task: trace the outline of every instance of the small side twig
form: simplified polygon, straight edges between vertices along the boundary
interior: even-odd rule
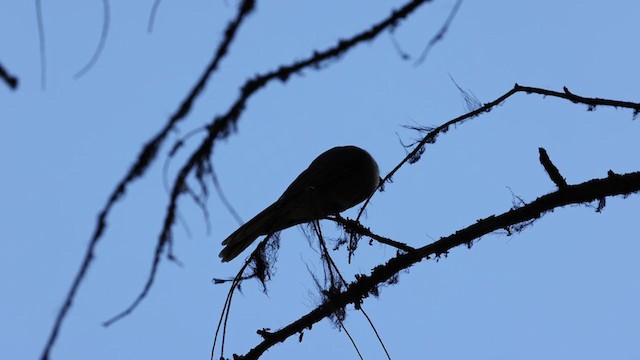
[[[545,149],[539,146],[539,158],[540,162],[551,179],[556,185],[560,189],[565,189],[568,185],[566,181],[562,176],[559,171],[557,167],[552,163]]]
[[[364,227],[361,223],[355,220],[344,218],[339,215],[337,215],[334,217],[327,218],[341,225],[345,228],[347,232],[353,232],[361,235],[366,236],[383,244],[391,246],[404,251],[408,253],[415,251],[416,249],[404,243],[393,240],[374,233],[368,228]]]
[[[13,90],[17,89],[18,82],[18,78],[8,73],[2,65],[0,62],[0,79],[1,79]]]

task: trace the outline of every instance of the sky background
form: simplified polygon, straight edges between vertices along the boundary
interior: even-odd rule
[[[95,67],[78,81],[72,77],[89,60],[99,39],[103,14],[101,1],[42,2],[47,54],[47,88],[41,89],[35,2],[10,0],[0,2],[0,62],[21,80],[16,92],[0,84],[0,272],[0,359],[38,359],[94,228],[96,216],[145,143],[176,109],[210,60],[228,20],[236,14],[236,1],[162,1],[152,34],[145,31],[153,1],[111,2],[111,21],[106,46]],[[450,76],[484,102],[490,102],[517,84],[560,90],[565,86],[578,95],[638,101],[639,1],[465,1],[445,38],[419,67],[413,63],[447,16],[455,1],[447,0],[424,5],[390,34],[386,33],[317,71],[311,69],[283,84],[274,82],[250,100],[234,134],[214,147],[212,161],[226,195],[245,221],[278,198],[287,185],[320,153],[334,146],[352,144],[368,149],[385,175],[406,155],[398,139],[408,142],[419,136],[402,125],[435,126],[468,111]],[[445,359],[640,358],[640,281],[638,222],[639,197],[609,199],[602,214],[587,206],[566,207],[551,213],[517,236],[487,235],[469,249],[459,247],[438,262],[426,260],[401,274],[398,285],[382,288],[380,299],[367,298],[364,305],[394,359],[419,358]],[[589,113],[584,105],[519,93],[497,108],[442,135],[417,164],[403,167],[383,192],[375,195],[363,223],[375,232],[418,247],[512,206],[512,192],[528,202],[555,189],[538,162],[538,147],[543,146],[570,184],[605,176],[608,169],[621,173],[639,170],[640,124],[629,110],[600,108]],[[109,217],[107,232],[97,249],[95,262],[77,296],[52,353],[52,359],[208,359],[215,327],[228,287],[211,283],[211,278],[235,275],[242,262],[219,263],[220,242],[238,226],[214,194],[210,199],[211,233],[196,205],[183,197],[179,209],[188,226],[174,225],[175,252],[184,267],[164,261],[150,295],[132,315],[106,329],[99,325],[131,303],[146,279],[168,199],[161,177],[169,146],[164,146],[157,161],[143,179],[134,183]],[[256,10],[243,25],[229,53],[171,142],[226,111],[247,78],[305,57],[369,27],[404,2],[346,2],[258,1]],[[275,277],[266,297],[255,282],[244,283],[244,294],[234,297],[225,355],[245,352],[260,342],[256,329],[282,327],[314,308],[320,300],[307,267],[321,272],[318,256],[296,227],[283,232]],[[292,338],[268,351],[263,358],[354,359],[358,357],[344,333],[325,320],[306,332],[302,344]],[[395,255],[394,249],[364,242],[350,265],[343,249],[334,257],[350,279]],[[364,317],[350,308],[345,324],[366,359],[386,358]],[[170,180],[199,139],[196,135],[169,165]],[[413,59],[404,61],[393,46],[393,37]],[[328,222],[323,230],[334,238],[340,233]]]

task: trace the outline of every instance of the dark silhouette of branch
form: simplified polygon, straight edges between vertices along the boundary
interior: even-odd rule
[[[418,161],[424,152],[426,144],[434,144],[439,135],[447,132],[452,125],[458,125],[468,120],[490,111],[495,107],[501,104],[508,98],[517,93],[535,94],[568,100],[575,103],[588,105],[587,111],[594,111],[597,106],[606,106],[633,109],[633,119],[640,113],[640,103],[608,99],[583,97],[572,93],[564,86],[563,92],[559,92],[540,88],[524,86],[515,83],[513,88],[493,101],[465,114],[455,118],[435,128],[423,128],[427,133],[403,159],[384,177],[380,183],[380,189],[386,183],[390,181],[395,173],[408,162],[412,164]],[[360,221],[359,220],[374,194],[366,200],[359,211],[356,221]],[[419,127],[415,130],[421,130]]]
[[[74,79],[78,79],[85,75],[96,63],[100,56],[104,48],[109,30],[110,18],[110,8],[108,0],[103,0],[103,19],[102,28],[99,41],[97,46],[92,56],[88,62],[74,75]]]
[[[435,242],[417,249],[413,252],[400,254],[389,260],[386,264],[375,267],[369,275],[360,275],[343,291],[333,295],[330,299],[302,317],[277,331],[268,333],[258,345],[239,358],[246,360],[257,359],[269,348],[306,329],[350,304],[358,305],[371,294],[378,292],[378,286],[390,280],[400,272],[423,260],[447,254],[452,248],[465,244],[469,245],[476,239],[501,229],[512,229],[519,224],[536,220],[548,212],[567,205],[588,203],[602,198],[621,195],[625,196],[640,191],[640,171],[621,175],[610,172],[606,178],[592,180],[575,185],[570,185],[555,192],[544,195],[523,206],[498,215],[492,215]]]
[[[319,69],[328,60],[337,59],[356,46],[362,43],[371,41],[385,30],[395,26],[428,0],[413,0],[397,10],[393,11],[390,16],[372,26],[367,30],[345,40],[339,40],[336,45],[320,52],[316,51],[309,57],[278,68],[250,79],[241,88],[239,97],[225,114],[217,116],[208,126],[208,135],[190,157],[178,173],[174,183],[162,228],[156,246],[149,276],[141,291],[129,307],[105,323],[105,325],[109,325],[131,313],[147,295],[153,284],[165,246],[172,241],[172,227],[176,219],[178,200],[188,186],[187,181],[188,176],[196,169],[204,164],[209,158],[213,149],[214,142],[219,139],[223,139],[230,135],[235,129],[236,125],[250,98],[269,83],[275,80],[286,82],[293,74],[298,74],[303,70],[308,68]],[[206,186],[203,182],[200,186]]]
[[[443,40],[445,35],[454,19],[462,3],[462,0],[457,0],[452,9],[449,15],[442,26],[439,30],[431,39],[425,47],[419,58],[418,58],[414,64],[415,67],[423,63],[426,59],[430,51],[434,45]]]
[[[370,229],[363,226],[360,222],[353,220],[344,218],[339,215],[338,216],[327,218],[343,226],[347,233],[355,233],[359,235],[366,236],[383,244],[391,246],[403,251],[407,252],[411,252],[416,250],[416,249],[404,243],[399,242],[389,238],[384,237],[380,235],[373,233]]]
[[[125,176],[116,186],[98,216],[96,225],[92,236],[79,269],[66,296],[62,306],[59,311],[40,359],[45,360],[49,358],[49,354],[56,340],[62,324],[70,308],[80,285],[84,279],[93,260],[95,249],[106,228],[106,220],[112,208],[122,197],[125,193],[128,185],[143,175],[154,160],[160,147],[171,129],[188,114],[195,100],[199,96],[208,80],[218,67],[221,60],[226,55],[238,29],[245,19],[254,10],[255,0],[244,0],[239,6],[238,14],[228,25],[213,59],[201,77],[179,108],[171,117],[163,128],[151,140],[146,143],[137,159]],[[36,6],[38,18],[42,59],[44,60],[44,33],[42,29],[42,25],[40,0],[36,0]],[[44,64],[42,77],[44,87]]]
[[[588,106],[588,110],[592,111],[598,106],[607,106],[634,109],[633,116],[635,117],[640,111],[640,103],[608,99],[583,97],[570,93],[568,89],[564,87],[564,92],[560,92],[534,87],[522,86],[515,84],[513,88],[493,101],[485,104],[481,107],[451,120],[436,128],[430,131],[402,161],[383,178],[383,182],[388,182],[397,171],[406,163],[420,156],[421,149],[427,144],[433,144],[439,135],[448,131],[450,126],[460,124],[469,119],[476,117],[481,114],[491,111],[495,106],[499,105],[514,94],[522,92],[528,94],[534,94],[565,99],[575,103],[580,103]]]
[[[5,69],[0,62],[0,79],[1,79],[13,90],[17,89],[18,83],[18,79],[5,70]]]
[[[567,187],[568,185],[566,181],[562,176],[557,168],[551,161],[545,149],[541,147],[539,149],[539,158],[542,165],[552,181],[561,189]]]

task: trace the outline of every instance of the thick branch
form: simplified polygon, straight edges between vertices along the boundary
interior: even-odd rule
[[[380,285],[397,275],[401,271],[408,268],[424,259],[445,254],[453,248],[463,244],[469,244],[474,240],[497,230],[509,228],[520,223],[534,220],[540,218],[543,214],[556,208],[572,204],[586,203],[609,196],[626,195],[640,191],[640,172],[618,175],[611,172],[607,178],[595,179],[576,185],[571,185],[552,193],[545,195],[522,207],[508,211],[500,215],[487,217],[453,234],[428,245],[417,249],[413,252],[399,255],[391,259],[385,264],[374,268],[371,274],[359,276],[356,281],[352,282],[345,291],[337,294],[328,301],[292,323],[263,337],[263,341],[240,358],[245,359],[257,359],[269,348],[293,335],[297,334],[349,304],[358,304]]]
[[[374,233],[368,228],[364,226],[359,222],[354,220],[344,218],[338,215],[338,216],[327,218],[343,226],[347,233],[353,233],[365,236],[377,241],[380,243],[394,247],[397,249],[402,250],[406,252],[411,252],[416,250],[416,249],[404,243],[393,240]]]

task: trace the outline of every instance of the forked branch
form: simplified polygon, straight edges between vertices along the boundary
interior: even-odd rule
[[[349,284],[346,290],[336,294],[330,299],[302,317],[278,330],[273,332],[255,347],[239,358],[244,359],[257,359],[268,349],[318,322],[350,304],[359,304],[370,294],[377,291],[378,286],[390,280],[400,272],[423,260],[446,254],[453,248],[465,244],[469,244],[483,236],[501,229],[510,229],[524,222],[534,221],[553,209],[573,204],[585,204],[602,198],[621,195],[625,196],[640,191],[640,172],[636,172],[620,175],[610,172],[606,178],[595,179],[575,185],[571,185],[540,197],[530,203],[523,206],[498,215],[493,215],[480,220],[471,225],[437,241],[408,253],[400,254],[389,260],[386,264],[375,267],[369,275],[359,275],[356,280]]]

